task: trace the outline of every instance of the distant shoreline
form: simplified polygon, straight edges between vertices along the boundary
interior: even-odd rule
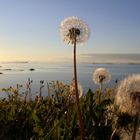
[[[140,62],[92,62],[92,64],[110,64],[108,65],[117,64],[122,64],[135,65],[140,65]]]
[[[140,62],[118,62],[120,61],[116,62],[102,62],[104,61],[100,62],[81,62],[83,61],[80,62],[80,61],[76,64],[80,63],[79,64],[106,64],[110,65],[115,64],[121,64],[136,65],[140,65]],[[22,64],[26,63],[24,64],[28,63],[32,63],[32,61],[2,61],[4,62],[0,62],[0,63],[9,64],[7,63],[12,64],[12,63],[15,64]],[[51,63],[54,64],[73,64],[70,62],[54,62],[56,63]],[[37,62],[33,61],[33,63],[49,63],[50,65],[50,62]],[[1,65],[0,67],[2,67]]]
[[[2,61],[4,62],[0,62],[1,63],[30,63],[27,61]]]

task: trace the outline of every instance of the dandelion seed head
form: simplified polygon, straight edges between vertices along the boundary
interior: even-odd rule
[[[74,37],[73,39],[74,32],[72,31],[75,31],[76,35],[76,43],[81,45],[85,43],[88,39],[90,34],[89,29],[89,28],[85,22],[78,18],[73,16],[74,17],[69,17],[65,19],[61,22],[60,28],[60,32],[61,36],[65,43],[70,44],[70,45],[74,44],[74,39],[73,41]]]
[[[93,80],[95,83],[96,84],[101,84],[101,83],[105,84],[110,82],[111,78],[111,76],[108,70],[104,68],[98,68],[94,71],[93,76]]]
[[[115,102],[121,112],[127,113],[133,116],[137,114],[139,112],[140,106],[140,74],[135,74],[130,76],[129,76],[122,81],[121,82],[117,89],[117,93],[115,98]],[[140,113],[139,114],[140,116]]]
[[[79,82],[78,84],[78,91],[79,97],[80,99],[83,95],[83,88],[81,84]],[[70,93],[75,93],[75,84],[74,79],[70,84]]]

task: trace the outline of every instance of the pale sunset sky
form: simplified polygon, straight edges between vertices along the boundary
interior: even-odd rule
[[[89,39],[87,43],[83,46],[77,47],[77,53],[79,57],[82,54],[111,53],[134,53],[140,54],[140,0],[0,0],[0,61],[47,61],[51,62],[60,61],[66,61],[71,59],[73,50],[70,46],[66,45],[61,39],[59,30],[61,21],[66,18],[70,16],[74,16],[78,17],[83,20],[87,23],[90,29],[91,34]]]

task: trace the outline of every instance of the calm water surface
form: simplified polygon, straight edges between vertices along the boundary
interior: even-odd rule
[[[0,74],[0,88],[7,88],[11,86],[16,87],[16,83],[21,84],[25,87],[27,82],[29,78],[33,80],[32,90],[32,94],[35,95],[39,90],[39,88],[40,80],[44,80],[46,84],[46,82],[50,82],[56,80],[60,81],[64,81],[66,84],[70,83],[73,78],[73,65],[71,64],[60,64],[62,63],[57,64],[31,62],[27,63],[0,63],[0,72],[4,74]],[[78,80],[82,85],[85,91],[85,92],[90,88],[94,90],[94,89],[98,87],[93,83],[92,78],[93,71],[97,68],[102,67],[107,68],[110,72],[112,76],[112,78],[111,82],[109,86],[113,86],[115,84],[115,80],[119,81],[125,77],[132,74],[136,73],[140,73],[140,64],[78,64],[77,73],[78,71]],[[45,90],[43,92],[44,96],[47,95],[47,87],[45,86],[43,90]],[[4,97],[6,93],[0,93],[0,97]],[[35,71],[30,71],[29,69],[34,67]]]

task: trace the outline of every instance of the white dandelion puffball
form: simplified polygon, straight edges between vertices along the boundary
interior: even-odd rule
[[[111,75],[107,69],[103,68],[98,68],[94,71],[93,76],[93,80],[95,83],[96,84],[105,84],[109,83],[111,79]]]
[[[78,84],[78,91],[79,97],[80,99],[83,95],[83,89],[81,84],[79,82]],[[70,93],[75,93],[75,84],[74,79],[70,84]]]
[[[76,17],[70,17],[68,18],[67,18],[61,22],[60,28],[60,32],[61,36],[65,43],[70,44],[70,45],[74,44],[74,37],[76,37],[76,43],[78,44],[82,44],[86,42],[88,40],[90,32],[89,34],[89,28],[85,22],[84,22],[80,19]]]
[[[139,114],[140,116],[140,112],[139,109],[140,111],[140,74],[135,74],[131,76],[129,76],[122,81],[121,82],[117,89],[117,93],[115,99],[115,103],[119,108],[120,111],[126,113],[127,113],[133,116],[137,114],[139,111]]]

